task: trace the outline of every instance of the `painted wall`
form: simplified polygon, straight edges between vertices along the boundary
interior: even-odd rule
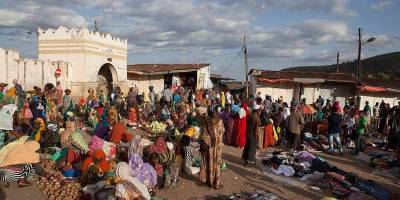
[[[281,95],[283,97],[283,101],[288,103],[291,101],[294,94],[294,89],[295,84],[291,83],[274,83],[272,84],[267,84],[257,85],[257,87],[255,87],[255,94],[261,93],[261,96],[264,100],[266,95],[270,95],[271,96],[273,100],[277,100]]]
[[[306,98],[306,102],[307,104],[311,104],[315,102],[318,98],[320,96],[326,100],[327,99],[338,101],[342,107],[345,103],[346,99],[349,99],[350,97],[354,97],[355,93],[355,89],[353,85],[351,84],[332,83],[328,82],[326,83],[303,84],[302,83],[301,90],[301,98]]]
[[[372,107],[376,102],[380,103],[383,99],[385,103],[389,103],[391,106],[398,105],[398,103],[400,100],[400,94],[398,93],[390,93],[372,92],[360,92],[359,94],[361,99],[360,100],[360,106],[361,110],[365,105],[365,101],[369,101],[369,105]]]
[[[128,74],[128,79],[127,83],[128,87],[133,87],[136,85],[138,88],[139,89],[139,93],[143,93],[144,91],[148,92],[149,91],[148,87],[153,86],[155,92],[161,94],[164,88],[164,75],[150,75],[152,76],[144,75]]]
[[[25,59],[21,58],[19,52],[0,48],[0,71],[3,73],[0,73],[0,82],[7,82],[11,87],[13,79],[17,79],[26,91],[31,89],[35,86],[43,87],[47,83],[51,83],[55,84],[57,80],[54,74],[58,66],[61,70],[61,77],[57,78],[61,81],[63,88],[68,88],[68,80],[71,76],[71,64],[67,62],[59,61],[41,60],[29,59]]]
[[[203,88],[208,89],[213,87],[213,86],[212,82],[210,78],[211,70],[211,66],[206,66],[208,67],[204,67],[198,70],[197,71],[197,88]]]
[[[301,99],[306,97],[306,103],[309,104],[315,103],[320,94],[325,100],[328,99],[333,100],[334,98],[341,103],[339,105],[344,105],[346,98],[353,97],[355,93],[354,88],[351,84],[340,84],[328,83],[310,84],[288,83],[265,83],[259,82],[256,86],[252,88],[253,94],[257,94],[261,91],[261,95],[264,99],[265,95],[269,95],[275,100],[282,96],[284,101],[289,103],[294,96],[297,101],[299,93]],[[252,83],[254,80],[252,78]]]

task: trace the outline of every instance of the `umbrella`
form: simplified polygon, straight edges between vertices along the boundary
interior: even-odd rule
[[[302,110],[303,114],[308,115],[308,114],[312,114],[316,113],[316,110],[310,105],[304,105],[302,108]]]

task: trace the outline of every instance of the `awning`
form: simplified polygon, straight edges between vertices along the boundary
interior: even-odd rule
[[[363,85],[365,86],[358,86],[358,88],[360,91],[367,92],[383,92],[388,90],[386,88],[378,87],[369,86]]]

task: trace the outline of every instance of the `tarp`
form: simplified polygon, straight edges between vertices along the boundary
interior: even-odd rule
[[[10,143],[3,147],[0,151],[0,167],[2,167],[12,165],[28,163],[38,163],[39,161],[39,154],[35,152],[40,149],[40,145],[38,142],[34,141],[28,141],[28,136],[23,136],[17,140]]]
[[[385,88],[380,87],[376,87],[364,85],[365,86],[360,86],[358,87],[360,91],[369,92],[383,92],[388,90]]]
[[[3,130],[13,130],[13,117],[12,117],[16,110],[17,110],[17,106],[13,104],[6,104],[8,105],[4,105],[0,110],[0,129]]]

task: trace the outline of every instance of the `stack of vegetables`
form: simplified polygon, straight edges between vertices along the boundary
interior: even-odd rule
[[[53,175],[48,175],[45,177],[38,177],[35,182],[38,187],[41,191],[47,198],[49,200],[73,200],[78,199],[79,195],[80,192],[82,188],[79,182],[70,180],[63,179],[62,174],[57,173]]]
[[[167,127],[167,125],[165,123],[156,121],[153,121],[150,125],[146,125],[146,128],[150,129],[151,132],[156,134],[163,133],[164,133]]]

